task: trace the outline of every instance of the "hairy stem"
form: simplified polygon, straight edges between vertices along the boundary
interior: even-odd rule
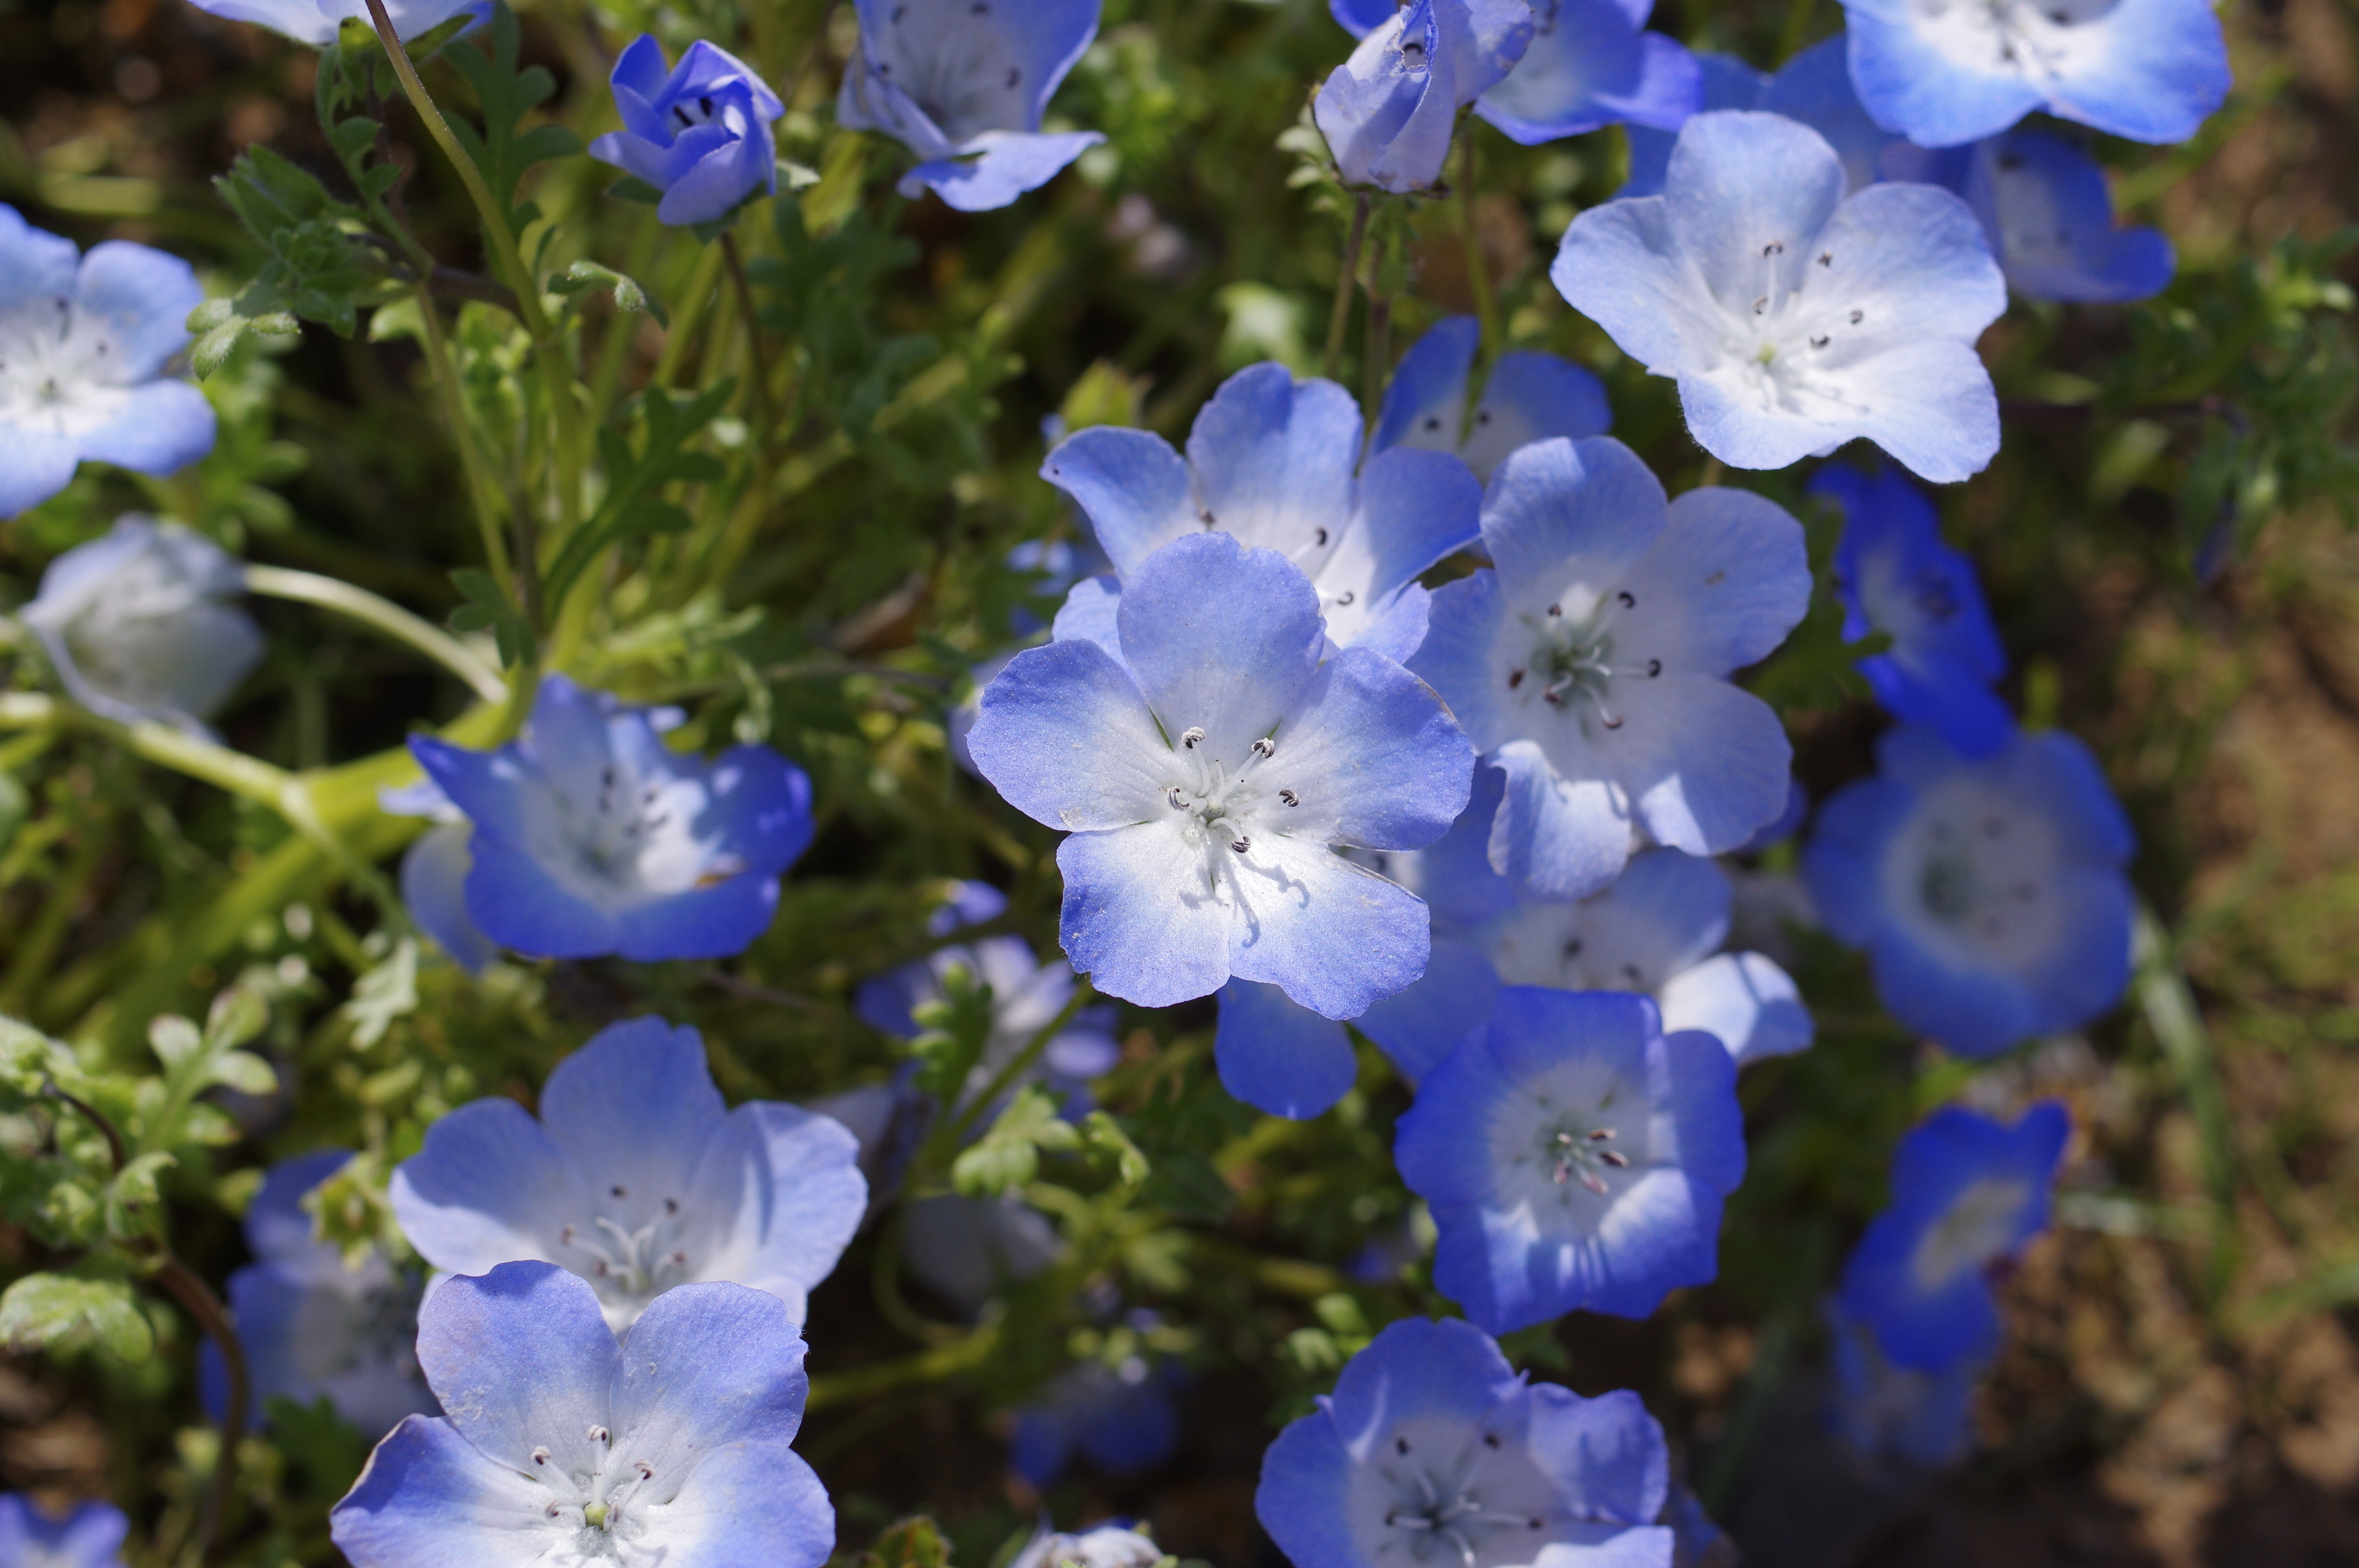
[[[342,613],[429,656],[463,681],[486,703],[505,703],[509,692],[501,676],[463,643],[405,609],[366,590],[334,579],[303,571],[266,566],[247,566],[245,581],[249,592],[310,604]]]
[[[1362,247],[1371,210],[1371,197],[1364,192],[1357,198],[1342,259],[1322,359],[1322,375],[1332,380],[1336,374],[1348,326],[1351,301]]]

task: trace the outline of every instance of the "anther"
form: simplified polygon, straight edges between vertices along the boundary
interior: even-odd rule
[[[643,1480],[652,1479],[653,1472],[653,1467],[648,1462],[641,1460],[634,1463],[634,1468]]]
[[[554,1519],[560,1517],[562,1510],[561,1506],[559,1502],[551,1500],[544,1509],[545,1517]]]
[[[1510,671],[1507,683],[1511,690],[1519,687],[1525,677],[1526,671],[1520,667]]]
[[[560,1230],[560,1244],[565,1245],[571,1245],[577,1234],[576,1227],[571,1224],[566,1224]]]
[[[1323,527],[1319,527],[1314,530],[1314,541],[1316,546],[1323,546],[1328,543],[1329,535],[1328,531]]]
[[[1172,809],[1183,811],[1187,809],[1187,802],[1180,786],[1176,785],[1167,785],[1165,791],[1169,804]]]
[[[1232,840],[1230,846],[1235,853],[1242,855],[1249,851],[1251,841],[1249,836],[1240,836],[1237,839]]]
[[[1630,609],[1635,608],[1636,602],[1635,596],[1627,590],[1619,590],[1615,596],[1618,602],[1624,609]]]
[[[1299,803],[1299,796],[1296,792],[1289,788],[1284,788],[1277,792],[1280,799],[1285,805],[1290,807],[1297,806]]]
[[[1765,258],[1781,254],[1785,248],[1782,243],[1773,242],[1764,245],[1762,254]]]
[[[1582,1178],[1583,1186],[1597,1195],[1605,1195],[1608,1190],[1602,1178],[1593,1172],[1584,1172]]]
[[[1493,1450],[1498,1450],[1501,1446],[1501,1440],[1496,1433],[1485,1433],[1483,1438],[1484,1446]]]
[[[1593,1129],[1587,1136],[1589,1141],[1593,1142],[1609,1141],[1616,1136],[1616,1130],[1610,1128]]]
[[[669,1216],[676,1216],[679,1211],[680,1206],[678,1200],[673,1198],[666,1198],[663,1205],[665,1215]]]
[[[616,1184],[610,1188],[611,1195],[618,1200],[627,1196],[627,1190],[624,1184]]]
[[[1274,742],[1266,737],[1256,739],[1254,742],[1251,749],[1266,760],[1274,755]]]
[[[535,1465],[546,1465],[551,1458],[551,1452],[545,1446],[537,1446],[531,1450],[531,1457]]]
[[[1007,90],[1015,90],[1018,85],[1020,78],[1020,69],[1012,67],[1008,70],[1005,84]]]
[[[1409,1451],[1409,1444],[1406,1437],[1397,1435],[1395,1444],[1397,1454],[1406,1455]]]
[[[1822,252],[1817,259],[1819,264],[1823,267],[1831,267],[1833,259],[1832,252]]]
[[[1182,733],[1183,747],[1191,750],[1206,739],[1206,731],[1200,726],[1192,726]]]
[[[1764,314],[1768,301],[1768,296],[1764,296],[1756,298],[1752,307],[1753,312],[1756,315]]]
[[[1530,1516],[1527,1520],[1527,1527],[1535,1531],[1544,1528],[1544,1521],[1542,1518],[1538,1516]]]
[[[611,1443],[611,1433],[605,1426],[599,1424],[592,1424],[587,1431],[587,1435],[591,1441],[604,1444]]]
[[[1662,670],[1662,664],[1659,657],[1648,660],[1647,674],[1649,677],[1658,677]]]
[[[1816,349],[1823,349],[1829,345],[1832,338],[1828,335],[1814,335],[1810,340],[1810,346]]]
[[[1562,612],[1560,604],[1552,603],[1548,607],[1547,613],[1551,618],[1560,617]]]
[[[1860,325],[1864,319],[1864,310],[1855,308],[1849,313],[1849,322],[1853,325]]]
[[[1355,600],[1355,593],[1351,590],[1345,590],[1338,596],[1337,602],[1339,606],[1348,606],[1353,603]]]
[[[1617,1168],[1626,1167],[1629,1162],[1627,1157],[1614,1150],[1609,1149],[1600,1151],[1599,1157],[1608,1165]]]

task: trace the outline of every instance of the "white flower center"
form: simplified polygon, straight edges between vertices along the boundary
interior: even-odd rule
[[[545,1530],[555,1538],[539,1559],[559,1565],[628,1560],[640,1555],[627,1550],[647,1532],[647,1523],[639,1516],[645,1506],[664,1502],[676,1493],[679,1477],[667,1476],[663,1486],[656,1485],[656,1467],[647,1460],[618,1458],[614,1440],[606,1427],[595,1425],[588,1430],[590,1468],[568,1472],[545,1444],[532,1450],[533,1475],[549,1493],[539,1512]]]
[[[2057,875],[2061,869],[2054,827],[2045,816],[2027,812],[1998,787],[1973,778],[1958,778],[1937,786],[1920,799],[1916,815],[1897,837],[1885,870],[1891,903],[1919,934],[1964,962],[1979,967],[2028,969],[2053,953],[2063,913]]]
[[[584,1225],[568,1224],[559,1231],[557,1261],[590,1281],[612,1321],[631,1322],[656,1294],[694,1277],[688,1220],[681,1202],[667,1196],[652,1219],[634,1229],[609,1215],[596,1215]],[[617,1205],[628,1200],[629,1191],[619,1183],[608,1190]]]
[[[1494,929],[1486,946],[1503,984],[1544,986],[1571,990],[1606,989],[1649,993],[1670,978],[1673,944],[1656,922],[1613,904],[1610,895],[1578,903],[1519,903],[1513,914]]]
[[[745,869],[738,858],[720,853],[696,832],[696,824],[711,805],[710,794],[699,781],[674,777],[645,779],[625,764],[608,762],[592,776],[549,780],[526,814],[528,849],[567,888],[603,908],[616,911],[723,881]]]
[[[1503,1409],[1482,1424],[1430,1416],[1409,1418],[1372,1435],[1351,1482],[1349,1510],[1355,1537],[1368,1561],[1391,1565],[1432,1563],[1435,1568],[1501,1568],[1532,1563],[1548,1544],[1575,1534],[1580,1525],[1640,1522],[1613,1519],[1565,1498],[1511,1432]]]
[[[1303,798],[1299,789],[1279,784],[1270,764],[1277,751],[1273,736],[1255,740],[1243,761],[1234,767],[1211,754],[1205,730],[1194,726],[1182,732],[1171,753],[1162,798],[1175,815],[1174,825],[1185,841],[1202,855],[1209,891],[1217,898],[1224,879],[1234,876],[1234,863],[1251,858],[1256,823],[1268,816],[1265,831],[1286,832],[1281,815],[1299,807]]]
[[[2011,1250],[2021,1213],[2033,1195],[2031,1184],[2020,1178],[1986,1177],[1968,1186],[1940,1218],[1927,1227],[1911,1259],[1911,1277],[1920,1292],[1939,1291],[1963,1271],[1981,1269]]]
[[[1765,236],[1754,249],[1758,269],[1752,287],[1736,297],[1721,297],[1723,368],[1762,411],[1825,421],[1857,419],[1872,413],[1842,377],[1870,333],[1880,334],[1883,325],[1864,305],[1854,303],[1843,259],[1829,247],[1810,248],[1806,235]]]
[[[1658,657],[1637,661],[1616,657],[1616,629],[1639,605],[1628,589],[1606,593],[1576,583],[1542,611],[1517,616],[1529,634],[1529,651],[1520,663],[1510,663],[1502,678],[1512,700],[1532,714],[1551,709],[1571,721],[1587,740],[1622,728],[1625,720],[1620,703],[1630,688],[1615,683],[1659,677],[1664,666]]]
[[[71,299],[58,295],[0,310],[0,424],[29,427],[64,436],[79,436],[111,422],[121,413],[128,398],[121,351],[103,318],[79,311]]]
[[[987,130],[1030,131],[1028,84],[1009,39],[993,19],[995,5],[1022,0],[904,0],[892,7],[881,37],[867,39],[870,69],[876,79],[900,90],[954,146]]]
[[[1496,1108],[1490,1126],[1491,1156],[1504,1206],[1543,1229],[1594,1235],[1616,1197],[1649,1168],[1654,1158],[1653,1107],[1647,1098],[1603,1064],[1579,1059],[1560,1064]]]
[[[2103,45],[2084,28],[2107,17],[2116,0],[1919,0],[1916,9],[1919,35],[1942,57],[1971,70],[2022,77],[2046,85],[2083,65]]]

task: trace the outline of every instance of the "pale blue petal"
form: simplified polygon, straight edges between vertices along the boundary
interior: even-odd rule
[[[1740,1066],[1773,1056],[1797,1054],[1811,1045],[1814,1024],[1791,978],[1770,959],[1756,953],[1720,954],[1671,977],[1658,993],[1666,1031],[1701,1031],[1717,1038]]]
[[[698,1282],[679,1285],[657,1296],[631,1326],[628,1351],[613,1375],[611,1427],[628,1433],[634,1455],[669,1476],[694,1469],[708,1456],[741,1444],[785,1445],[799,1431],[808,1390],[804,1346],[797,1324],[776,1296],[735,1283]]]
[[[1535,742],[1518,740],[1499,748],[1486,759],[1506,773],[1506,790],[1487,843],[1490,864],[1522,897],[1547,903],[1585,898],[1618,877],[1630,853],[1634,823],[1626,795],[1603,779],[1565,780]]]
[[[2203,0],[2120,0],[2102,20],[2111,47],[2083,63],[2081,70],[2057,82],[2049,94],[2051,112],[2115,135],[2155,145],[2188,140],[2223,103],[2232,81],[2229,59],[2219,17]]]
[[[1960,68],[1914,25],[1913,7],[1900,0],[1888,5],[1848,4],[1847,49],[1852,81],[1865,109],[1879,126],[1927,147],[1947,147],[1973,142],[2004,131],[2044,102],[2040,90],[2017,74]]]
[[[967,745],[978,770],[1013,806],[1048,826],[1074,830],[1107,828],[1147,820],[1164,806],[1162,769],[1171,749],[1129,673],[1093,641],[1059,641],[1018,654],[985,690]]]
[[[1495,475],[1485,495],[1482,524],[1484,546],[1497,569],[1500,587],[1514,610],[1542,611],[1573,578],[1593,586],[1617,581],[1653,546],[1669,524],[1669,508],[1661,483],[1630,449],[1608,437],[1581,441],[1549,439],[1514,451]]]
[[[1173,741],[1189,729],[1201,727],[1210,756],[1234,769],[1245,762],[1253,741],[1270,734],[1288,713],[1316,666],[1325,641],[1315,591],[1308,579],[1281,555],[1245,547],[1234,535],[1223,532],[1192,535],[1162,547],[1126,579],[1117,616],[1125,657],[1149,708]],[[1007,682],[1027,662],[1085,644],[1060,643],[1020,656],[1000,681]],[[980,763],[984,759],[983,723],[969,742]],[[1117,737],[1092,738],[1091,744],[1111,751]],[[1129,767],[1126,757],[1096,765],[1108,770]],[[1158,778],[1142,799],[1151,799],[1165,782]],[[1089,825],[1113,825],[1110,812]],[[992,715],[992,698],[986,693],[984,721]],[[1126,752],[1132,745],[1126,733],[1118,742]]]
[[[646,1016],[609,1025],[554,1067],[539,1096],[540,1122],[552,1144],[579,1170],[600,1185],[621,1188],[626,1231],[656,1217],[664,1198],[679,1198],[679,1184],[720,1130],[727,1111],[707,1065],[701,1036],[691,1027],[674,1027],[659,1017]]]
[[[2116,230],[2104,172],[2085,152],[2060,137],[2021,128],[1975,146],[1963,192],[1983,223],[2012,287],[2031,297],[2072,302],[2125,302],[2149,297],[2169,284],[2175,262],[2169,240],[2152,229]]]
[[[549,1262],[503,1262],[481,1277],[457,1275],[445,1280],[427,1298],[419,1312],[419,1360],[453,1429],[484,1454],[525,1476],[535,1473],[535,1448],[545,1448],[560,1474],[591,1473],[606,1460],[593,1431],[609,1422],[609,1393],[624,1358],[590,1284]],[[538,1521],[539,1509],[529,1504],[519,1521]]]
[[[1754,109],[1771,78],[1738,58],[1714,52],[1697,52],[1694,57],[1700,70],[1701,86],[1697,112]],[[1614,193],[1614,200],[1660,195],[1677,131],[1632,124],[1625,129],[1628,152],[1625,183]]]
[[[1353,1087],[1357,1063],[1343,1025],[1292,1002],[1275,986],[1233,979],[1221,989],[1214,1052],[1223,1086],[1232,1096],[1268,1114],[1297,1119],[1318,1117]]]
[[[81,436],[79,446],[82,459],[111,463],[154,476],[168,476],[208,455],[215,443],[216,419],[211,405],[195,386],[177,380],[153,381],[130,388],[121,413],[114,419]]]
[[[1341,539],[1353,522],[1353,471],[1358,462],[1362,428],[1357,403],[1341,387],[1326,380],[1296,381],[1285,365],[1265,362],[1230,376],[1198,413],[1188,441],[1187,456],[1204,526],[1220,529],[1254,546],[1300,561]]]
[[[1434,937],[1425,972],[1413,985],[1373,1005],[1353,1022],[1376,1044],[1413,1087],[1489,1015],[1500,984],[1490,960],[1471,943]]]
[[[71,438],[50,431],[30,429],[21,426],[0,424],[0,518],[27,511],[63,491],[72,481],[79,460],[78,445]]]
[[[1273,835],[1257,840],[1234,867],[1236,912],[1228,965],[1234,976],[1279,987],[1298,1004],[1332,1019],[1355,1018],[1379,999],[1403,989],[1424,971],[1430,944],[1428,911],[1413,894],[1318,844]]]
[[[534,1117],[510,1098],[496,1097],[467,1103],[430,1124],[419,1152],[397,1165],[389,1183],[389,1200],[407,1238],[431,1265],[456,1273],[482,1273],[504,1260],[545,1258],[564,1227],[594,1212],[595,1205],[573,1167]]]
[[[1111,831],[1073,833],[1058,847],[1058,864],[1065,881],[1060,925],[1060,942],[1075,970],[1089,975],[1099,991],[1147,1007],[1168,1006],[1213,993],[1229,979],[1230,914],[1210,884],[1202,855],[1190,850],[1174,829],[1158,822]]]
[[[1683,127],[1669,163],[1663,199],[1668,227],[1676,244],[1723,307],[1741,313],[1765,290],[1764,245],[1774,242],[1785,247],[1774,264],[1775,276],[1788,291],[1805,276],[1811,261],[1812,238],[1827,227],[1847,193],[1843,166],[1823,137],[1808,127],[1772,114],[1717,112],[1698,115]]]
[[[1128,576],[1158,547],[1203,526],[1193,498],[1187,464],[1167,441],[1148,431],[1102,426],[1082,429],[1058,445],[1046,458],[1039,474],[1078,503],[1117,576]]]
[[[1725,681],[1668,670],[1658,679],[1645,682],[1647,701],[1625,706],[1625,723],[1599,751],[1600,760],[1633,804],[1633,815],[1657,843],[1701,856],[1733,850],[1782,814],[1788,797],[1792,752],[1782,724],[1767,704]]]
[[[409,846],[399,867],[399,888],[412,921],[470,974],[478,974],[499,955],[499,946],[475,926],[467,911],[463,887],[473,863],[470,848],[473,828],[462,823],[435,827]]]
[[[1624,121],[1663,129],[1677,127],[1701,106],[1703,77],[1692,54],[1661,34],[1642,32],[1625,8],[1607,0],[1562,0],[1549,28],[1537,34],[1518,66],[1478,103],[1477,113],[1516,142],[1534,146]]]
[[[331,1513],[331,1537],[354,1568],[524,1568],[544,1560],[550,1540],[541,1510],[549,1490],[510,1464],[487,1456],[444,1420],[412,1414],[377,1445],[359,1480]],[[596,1415],[603,1415],[603,1389]]]
[[[1443,586],[1432,594],[1427,634],[1408,665],[1451,708],[1478,752],[1490,750],[1510,737],[1509,721],[1495,691],[1496,660],[1494,650],[1505,624],[1506,607],[1496,571],[1484,569]]]
[[[1528,1443],[1534,1461],[1567,1498],[1575,1498],[1604,1521],[1636,1524],[1661,1517],[1669,1489],[1669,1456],[1662,1431],[1636,1392],[1617,1390],[1588,1400],[1552,1383],[1533,1386]],[[1593,1559],[1585,1552],[1579,1559],[1582,1568],[1593,1568]],[[1625,1532],[1646,1537],[1650,1530]]]
[[[1689,492],[1671,503],[1661,538],[1619,585],[1636,603],[1617,619],[1614,654],[1617,664],[1636,665],[1659,656],[1666,668],[1720,676],[1765,658],[1780,645],[1809,609],[1812,582],[1803,529],[1785,508],[1747,490],[1712,487]]]
[[[1592,372],[1551,353],[1513,350],[1498,357],[1473,412],[1461,456],[1478,479],[1486,481],[1509,453],[1520,447],[1554,437],[1582,439],[1602,436],[1611,427],[1612,416],[1603,384]]]
[[[1273,828],[1299,839],[1393,850],[1420,848],[1440,837],[1464,808],[1471,784],[1474,751],[1433,689],[1390,660],[1365,648],[1347,648],[1319,668],[1290,717],[1275,733],[1275,752],[1260,767],[1271,780],[1290,783],[1300,804],[1277,810]]]
[[[190,264],[161,251],[127,242],[108,241],[92,247],[81,262],[74,292],[77,312],[92,314],[103,319],[112,347],[107,361],[110,379],[133,382],[158,374],[190,341],[185,319],[203,299],[203,292]]]
[[[900,182],[901,194],[912,197],[918,189],[930,189],[951,207],[962,211],[985,211],[1006,206],[1021,196],[1046,184],[1089,148],[1105,140],[1101,132],[1037,133],[990,130],[962,144],[961,152],[980,152],[981,157],[935,160],[916,166]]]
[[[860,1139],[831,1117],[777,1102],[754,1101],[736,1107],[694,1162],[682,1196],[684,1208],[699,1217],[722,1216],[723,1225],[703,1221],[703,1236],[711,1251],[694,1261],[701,1279],[733,1281],[766,1292],[785,1304],[789,1324],[799,1327],[805,1315],[807,1293],[830,1275],[869,1206],[869,1187],[860,1167]]]
[[[1385,601],[1449,555],[1480,541],[1483,489],[1464,462],[1444,453],[1408,449],[1380,452],[1370,460],[1360,481],[1359,507],[1334,552],[1321,568],[1316,578],[1324,598],[1339,588],[1352,590],[1357,604]],[[1329,609],[1330,635],[1345,645],[1360,639],[1339,634],[1337,628],[1347,623],[1349,610]]]
[[[1696,263],[1681,251],[1671,229],[1665,196],[1614,200],[1582,212],[1567,230],[1550,270],[1550,280],[1572,308],[1597,323],[1623,351],[1655,374],[1674,374],[1681,365],[1712,362],[1720,352],[1720,325]]]
[[[1451,316],[1435,322],[1401,358],[1387,385],[1370,445],[1373,453],[1400,446],[1452,453],[1458,449],[1464,417],[1467,380],[1480,340],[1480,324],[1471,316]]]
[[[1856,191],[1878,180],[1880,159],[1895,137],[1869,116],[1852,86],[1847,39],[1840,33],[1806,49],[1785,62],[1765,87],[1755,105],[1763,111],[1786,116],[1810,127],[1825,138],[1842,161],[1850,190]]]
[[[80,253],[71,240],[33,227],[15,207],[0,202],[0,310],[44,298],[71,297],[75,290]]]

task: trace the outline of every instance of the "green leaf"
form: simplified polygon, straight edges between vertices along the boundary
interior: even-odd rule
[[[516,668],[534,658],[538,643],[533,628],[489,572],[477,568],[462,568],[452,573],[451,578],[465,601],[451,613],[449,625],[459,633],[492,630],[504,667]]]
[[[353,1044],[361,1049],[372,1046],[384,1037],[395,1021],[414,1011],[419,1003],[416,983],[419,944],[411,936],[398,938],[386,957],[354,980],[352,997],[341,1011],[353,1026]]]
[[[962,1195],[978,1197],[997,1196],[1029,1183],[1037,1173],[1041,1151],[1070,1152],[1082,1147],[1082,1132],[1060,1118],[1057,1101],[1038,1087],[1027,1087],[1015,1097],[983,1138],[960,1153],[952,1164],[952,1183]]]
[[[16,1350],[56,1350],[91,1344],[126,1365],[143,1365],[154,1352],[154,1333],[125,1281],[55,1273],[35,1273],[16,1281],[0,1297],[0,1342]]]
[[[659,388],[650,389],[637,403],[646,430],[645,443],[635,450],[624,436],[612,428],[600,428],[597,438],[603,464],[608,471],[609,491],[597,511],[573,533],[550,566],[543,583],[544,600],[560,603],[579,576],[606,548],[655,534],[678,533],[690,525],[686,512],[653,492],[672,482],[709,482],[724,477],[727,470],[710,454],[687,448],[727,406],[736,384],[732,377],[692,395],[676,395]]]
[[[481,130],[446,114],[451,129],[480,169],[514,231],[520,233],[538,214],[516,205],[516,191],[524,173],[538,162],[580,154],[583,145],[570,129],[551,123],[525,129],[524,118],[555,93],[556,81],[545,67],[519,67],[520,27],[513,10],[504,3],[495,5],[492,26],[478,37],[489,48],[454,47],[442,57],[470,83],[484,122]]]

